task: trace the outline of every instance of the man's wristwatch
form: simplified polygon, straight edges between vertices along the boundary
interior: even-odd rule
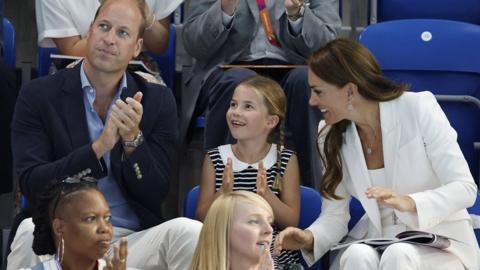
[[[143,143],[144,139],[142,132],[140,131],[136,137],[131,141],[122,141],[122,143],[124,147],[128,147],[135,148],[139,146]]]
[[[298,13],[295,15],[290,15],[286,12],[288,19],[292,21],[295,21],[304,16],[305,8],[305,3],[303,3],[300,7]]]

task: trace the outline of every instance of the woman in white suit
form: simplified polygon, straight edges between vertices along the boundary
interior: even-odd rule
[[[322,111],[324,118],[321,123],[318,143],[325,169],[320,188],[323,197],[322,214],[306,231],[290,227],[280,233],[275,243],[277,253],[282,249],[301,249],[307,263],[312,264],[319,259],[335,244],[347,237],[347,241],[375,237],[392,237],[405,230],[422,230],[453,238],[450,247],[444,250],[429,247],[400,243],[391,245],[381,254],[366,244],[353,244],[333,260],[332,268],[350,269],[478,269],[478,246],[466,208],[473,205],[478,190],[456,140],[457,136],[431,92],[405,93],[406,86],[396,84],[384,78],[378,64],[370,52],[356,41],[338,38],[310,56],[308,78],[312,93],[309,104]],[[349,206],[351,195],[360,201],[366,213],[348,234]]]

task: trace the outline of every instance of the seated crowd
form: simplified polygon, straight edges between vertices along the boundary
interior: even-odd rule
[[[190,124],[188,118],[178,122],[176,101],[168,87],[128,71],[128,62],[146,49],[155,53],[162,52],[168,39],[168,15],[183,1],[141,0],[40,1],[36,0],[39,43],[52,42],[63,53],[85,57],[77,65],[24,84],[18,97],[11,126],[13,158],[21,189],[27,203],[15,220],[6,269],[88,269],[151,269],[240,270],[301,269],[320,260],[337,243],[369,238],[390,237],[407,230],[419,230],[443,235],[455,240],[445,249],[402,243],[393,244],[380,251],[365,244],[354,244],[338,252],[330,252],[332,269],[479,269],[479,247],[466,209],[474,203],[478,190],[456,140],[456,134],[431,92],[408,93],[408,86],[385,79],[374,56],[357,41],[336,37],[339,25],[338,0],[269,0],[253,2],[245,0],[193,0],[183,33],[186,49],[197,60],[185,83],[194,104],[183,104],[192,116],[207,108],[206,147],[195,220],[181,217],[165,221],[160,208],[168,193],[178,139],[183,140]],[[298,228],[300,209],[300,184],[314,186],[315,180],[321,178],[322,212],[316,221],[304,230]],[[349,204],[352,196],[361,202],[366,215],[349,231]],[[249,67],[297,64],[293,70],[257,69]],[[223,64],[240,65],[228,70]]]

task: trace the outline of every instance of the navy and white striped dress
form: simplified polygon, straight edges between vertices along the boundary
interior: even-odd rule
[[[233,190],[244,190],[256,192],[256,180],[258,169],[258,163],[250,164],[243,162],[237,159],[233,152],[230,144],[226,145],[222,145],[207,152],[215,168],[215,180],[216,190],[221,188],[224,168],[229,156],[232,160],[232,164],[234,179],[234,183]],[[267,184],[275,195],[280,196],[279,191],[272,188],[277,173],[279,173],[283,176],[287,165],[293,153],[293,151],[283,148],[281,152],[281,161],[280,172],[278,172],[276,165],[277,157],[277,148],[276,144],[272,144],[269,151],[263,160],[264,167],[267,169]],[[290,263],[298,263],[299,259],[296,251],[288,251],[284,250],[279,256],[272,256],[276,269],[278,265]],[[273,224],[273,236],[274,240],[279,231],[278,228]],[[270,249],[273,253],[273,241]]]

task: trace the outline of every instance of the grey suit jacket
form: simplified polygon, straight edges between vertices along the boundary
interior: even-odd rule
[[[183,38],[185,49],[196,61],[190,74],[186,74],[187,92],[188,99],[196,101],[199,91],[205,80],[212,70],[220,64],[227,64],[236,61],[243,52],[248,49],[261,24],[258,6],[255,0],[241,0],[235,12],[231,26],[227,29],[222,22],[222,12],[220,0],[196,0],[190,2],[191,14],[184,25]],[[284,0],[276,0],[274,6],[269,10],[274,31],[287,55],[287,60],[293,64],[305,64],[311,53],[317,50],[336,37],[336,31],[341,25],[338,0],[310,0],[310,5],[305,8],[301,31],[297,37],[289,29],[289,24],[284,5]],[[193,109],[194,104],[184,104],[187,109]]]

